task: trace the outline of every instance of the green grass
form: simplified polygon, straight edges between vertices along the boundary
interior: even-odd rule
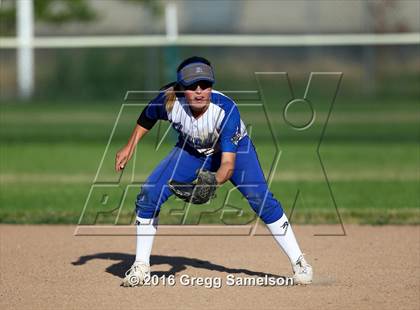
[[[273,173],[271,189],[289,215],[293,212],[292,221],[300,223],[338,223],[337,213],[330,193],[330,189],[344,223],[381,224],[420,224],[419,198],[419,104],[405,101],[394,104],[375,102],[364,104],[336,103],[319,152],[330,186],[326,182],[317,153],[317,148],[329,107],[320,105],[317,109],[317,118],[310,130],[301,132],[285,127],[282,118],[282,111],[274,105],[267,105],[268,118],[273,130],[272,135],[261,107],[239,106],[245,123],[252,125],[252,137],[258,151],[261,164],[266,174]],[[0,223],[77,223],[83,209],[104,152],[119,109],[119,104],[21,104],[1,104],[0,141]],[[156,127],[140,146],[132,163],[128,166],[119,183],[119,176],[113,172],[114,154],[127,140],[141,106],[124,109],[98,175],[98,181],[116,184],[112,187],[94,187],[82,223],[114,223],[117,212],[115,208],[121,200],[123,191],[129,184],[118,224],[130,223],[133,213],[134,201],[140,185],[158,162],[170,151],[175,138],[171,133],[157,150],[159,135]],[[228,201],[229,207],[222,209],[231,185],[227,185],[218,191],[218,195],[211,205],[193,206],[186,215],[184,204],[172,198],[163,206],[160,223],[164,224],[231,223],[244,224],[255,219],[255,215],[237,191],[232,193]],[[292,112],[295,120],[304,120],[307,115],[304,110]],[[278,149],[282,152],[275,171],[271,171]],[[164,132],[166,125],[162,125],[160,133]]]

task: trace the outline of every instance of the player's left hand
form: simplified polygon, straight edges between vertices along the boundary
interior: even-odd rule
[[[168,183],[169,187],[176,196],[187,202],[195,204],[203,204],[207,202],[215,196],[215,192],[217,188],[216,173],[205,170],[200,170],[198,174],[197,179],[190,183],[179,182],[175,180],[170,180]]]

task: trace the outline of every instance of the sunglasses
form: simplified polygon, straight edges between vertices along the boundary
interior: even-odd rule
[[[212,82],[204,80],[200,80],[202,81],[198,81],[190,85],[185,87],[185,90],[195,91],[196,90],[199,85],[200,87],[200,89],[204,90],[208,88],[212,87]]]

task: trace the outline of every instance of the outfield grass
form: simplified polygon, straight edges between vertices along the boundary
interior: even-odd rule
[[[293,211],[293,221],[303,223],[337,223],[338,219],[331,192],[343,220],[348,223],[381,224],[420,224],[419,199],[419,105],[415,102],[353,104],[337,102],[330,117],[319,152],[330,186],[326,182],[317,150],[328,109],[327,105],[317,108],[317,118],[310,130],[301,132],[284,127],[282,111],[274,106],[265,107],[272,129],[270,133],[266,115],[260,106],[239,106],[245,123],[252,125],[251,133],[265,174],[271,177],[271,189],[289,214]],[[29,104],[1,104],[0,139],[1,143],[0,162],[0,223],[76,223],[79,219],[120,108],[120,104],[88,104],[82,105],[37,103]],[[140,186],[152,169],[169,152],[176,139],[171,132],[157,149],[160,139],[167,125],[154,129],[140,146],[135,158],[118,183],[120,176],[113,172],[114,154],[127,140],[141,106],[124,109],[98,175],[98,181],[117,185],[105,187],[97,186],[93,191],[82,223],[88,224],[95,220],[99,223],[114,223],[117,212],[116,207],[126,186],[130,184],[120,216],[119,224],[129,223],[132,218],[133,202]],[[180,223],[197,224],[200,218],[202,223],[246,223],[254,219],[253,213],[237,191],[231,193],[227,202],[232,207],[221,210],[231,186],[227,185],[218,192],[218,197],[209,205],[192,207],[186,217],[184,204],[172,198],[162,209],[161,223]],[[292,114],[297,121],[305,120],[307,113],[303,110]],[[236,207],[244,212],[238,213]]]

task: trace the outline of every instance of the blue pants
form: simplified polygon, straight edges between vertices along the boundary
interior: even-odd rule
[[[144,218],[150,218],[158,216],[161,205],[173,194],[167,185],[168,181],[172,179],[182,182],[192,182],[196,177],[196,173],[197,169],[204,169],[212,171],[216,171],[220,165],[221,156],[220,152],[207,157],[199,154],[194,150],[177,144],[174,148],[159,164],[148,178],[142,188],[140,193],[137,197],[136,206],[136,212],[139,217]],[[269,190],[256,153],[254,145],[249,137],[247,135],[239,141],[235,164],[235,169],[230,180],[245,197],[252,208],[267,225],[278,220],[283,214],[283,210],[280,204]]]

